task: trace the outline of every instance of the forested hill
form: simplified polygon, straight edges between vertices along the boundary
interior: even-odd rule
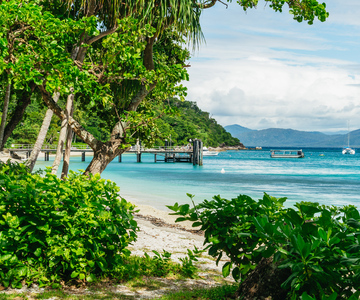
[[[176,99],[170,100],[170,105],[177,108],[177,113],[173,115],[166,115],[156,121],[164,140],[165,138],[171,140],[172,144],[177,145],[187,144],[189,138],[193,139],[197,138],[203,141],[204,146],[213,147],[217,147],[221,145],[232,146],[237,146],[241,144],[238,138],[235,138],[213,119],[208,112],[204,112],[197,106],[195,102],[183,101]],[[158,145],[164,142],[159,140],[157,143]]]
[[[171,107],[176,107],[177,112],[173,115],[166,115],[156,121],[161,138],[155,141],[155,145],[164,145],[164,139],[171,139],[172,145],[180,145],[187,144],[189,138],[193,139],[197,138],[202,140],[205,146],[212,147],[217,147],[221,145],[228,146],[236,146],[241,145],[239,139],[235,138],[213,119],[209,115],[209,113],[201,111],[194,102],[184,101],[174,99],[170,101]],[[31,144],[35,143],[46,109],[41,102],[33,101],[27,108],[22,122],[22,126],[18,126],[8,140],[7,147],[13,143],[26,144]],[[77,117],[82,123],[85,129],[95,136],[96,139],[103,140],[109,138],[104,127],[104,121],[95,114],[88,114],[78,109],[75,113]],[[54,117],[44,143],[57,144],[58,134],[60,130],[60,122],[58,118]],[[9,112],[13,111],[14,107],[10,105]],[[76,142],[81,141],[75,136]]]

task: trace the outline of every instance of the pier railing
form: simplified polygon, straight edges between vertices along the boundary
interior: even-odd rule
[[[34,144],[11,144],[10,147],[7,148],[10,150],[27,150],[31,151],[34,147]],[[57,144],[45,144],[42,146],[42,150],[52,150],[56,151],[57,147]],[[78,146],[73,146],[70,148],[74,149],[85,150],[91,148],[87,145],[76,145]]]
[[[189,144],[185,146],[171,146],[167,145],[163,146],[155,146],[150,148],[146,148],[138,144],[133,146],[126,152],[131,153],[137,153],[137,161],[141,163],[141,153],[150,153],[155,154],[155,162],[160,161],[171,162],[193,162],[194,165],[202,165],[202,151],[203,145],[201,140],[195,139],[192,144],[193,145]],[[26,152],[26,158],[29,158],[31,152],[34,147],[34,144],[12,144],[7,148],[12,152]],[[85,152],[92,152],[92,149],[87,145],[77,145],[71,147],[71,151],[76,152],[81,152],[82,161],[85,161]],[[56,152],[57,148],[56,144],[54,145],[47,144],[43,145],[41,150],[45,155],[45,160],[48,161],[51,152]],[[121,153],[119,156],[119,162],[121,162]],[[164,159],[158,159],[157,155],[160,157],[164,157]]]
[[[156,146],[148,148],[142,146],[140,147],[136,145],[130,148],[128,152],[139,151],[175,151],[181,151],[188,152],[192,151],[192,146]],[[30,151],[34,148],[34,144],[12,144],[7,148],[10,150],[17,151],[15,150],[22,151]],[[49,144],[45,145],[44,143],[41,150],[52,150],[56,151],[58,145],[54,144]],[[87,145],[77,145],[71,147],[71,150],[91,150],[91,148]]]

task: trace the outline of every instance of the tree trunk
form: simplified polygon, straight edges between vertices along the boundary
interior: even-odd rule
[[[3,143],[3,140],[6,122],[7,115],[9,103],[10,101],[11,88],[11,84],[9,83],[7,86],[5,95],[4,104],[1,122],[0,129],[0,151],[2,151],[5,143]]]
[[[72,108],[73,102],[73,94],[70,94],[67,99],[67,101],[65,113],[66,117],[62,119],[61,127],[57,149],[56,156],[53,163],[51,172],[52,174],[56,174],[61,161],[61,156],[63,155],[63,151],[66,138],[68,129],[68,122]]]
[[[102,144],[98,149],[94,151],[94,155],[92,160],[86,169],[84,174],[88,175],[89,174],[95,174],[99,173],[100,174],[104,171],[107,166],[114,158],[128,150],[129,148],[125,149],[121,149],[120,146],[121,144],[119,140],[116,141],[103,143]]]
[[[8,138],[9,138],[16,127],[22,119],[24,114],[27,107],[31,102],[31,96],[36,86],[33,82],[29,86],[30,88],[30,92],[26,91],[23,93],[18,101],[17,105],[8,123],[5,128],[2,143],[2,145],[0,145],[0,148],[3,148]]]
[[[236,296],[244,300],[248,300],[259,299],[257,300],[277,299],[281,300],[286,299],[289,291],[281,288],[281,284],[291,275],[291,269],[278,269],[278,263],[273,263],[273,257],[269,258],[262,258],[258,265],[256,267],[240,285]]]
[[[30,172],[32,172],[45,139],[50,125],[53,114],[53,112],[50,108],[46,112],[42,125],[33,149],[29,158],[26,163],[30,169]],[[60,93],[55,93],[53,98],[56,104],[60,96]]]
[[[63,162],[63,166],[61,175],[61,179],[63,179],[67,176],[69,168],[70,160],[71,146],[72,142],[73,132],[70,125],[68,125],[67,130],[67,134],[66,145]],[[74,106],[73,104],[72,106],[70,116],[73,116]]]

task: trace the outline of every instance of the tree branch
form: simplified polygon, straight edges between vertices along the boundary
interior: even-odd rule
[[[90,133],[83,128],[74,118],[70,116],[68,120],[69,125],[75,133],[78,136],[95,151],[99,148],[102,143],[102,142],[98,140]],[[42,97],[44,101],[50,109],[52,109],[55,114],[62,120],[67,118],[65,111],[53,100],[51,94],[47,91],[43,85],[39,85],[36,87],[38,87],[41,93]]]
[[[114,27],[106,31],[102,32],[98,35],[92,38],[91,38],[85,42],[85,43],[89,45],[106,36],[113,33],[118,29],[118,25],[116,24]]]
[[[202,9],[206,9],[214,6],[218,0],[210,0],[205,3],[197,3],[198,7]]]

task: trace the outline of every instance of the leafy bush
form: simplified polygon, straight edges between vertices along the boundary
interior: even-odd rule
[[[126,249],[127,245],[136,239],[137,224],[132,215],[134,206],[118,196],[119,189],[113,182],[102,179],[97,175],[88,177],[72,172],[64,182],[48,171],[42,176],[28,173],[24,165],[0,163],[0,283],[6,287],[10,284],[14,287],[21,287],[21,282],[24,278],[28,284],[36,280],[41,285],[47,285],[70,279],[92,282],[98,275],[110,272],[131,252]]]
[[[320,205],[316,203],[304,202],[296,203],[295,208],[284,208],[283,204],[287,198],[278,199],[265,194],[262,200],[256,201],[245,195],[240,195],[236,198],[228,200],[215,195],[211,201],[205,200],[192,208],[187,204],[167,206],[180,216],[177,221],[189,220],[194,222],[193,226],[201,225],[205,233],[205,243],[209,244],[208,253],[219,261],[224,253],[232,260],[223,266],[223,275],[228,276],[232,268],[232,274],[235,279],[244,279],[250,270],[254,270],[261,258],[273,257],[279,268],[286,268],[291,271],[290,276],[281,286],[289,290],[288,299],[323,299],[358,299],[360,286],[360,215],[356,207],[350,205],[342,207]]]
[[[152,256],[146,253],[142,257],[138,256],[131,256],[126,259],[123,264],[118,266],[111,275],[118,280],[130,280],[144,277],[165,277],[169,276],[173,277],[176,276],[188,278],[196,278],[199,270],[193,263],[199,257],[200,257],[203,250],[199,250],[195,247],[193,251],[189,249],[187,251],[187,256],[180,258],[181,264],[174,262],[171,258],[172,254],[164,249],[162,254],[157,251],[153,250],[152,251],[154,255]]]

